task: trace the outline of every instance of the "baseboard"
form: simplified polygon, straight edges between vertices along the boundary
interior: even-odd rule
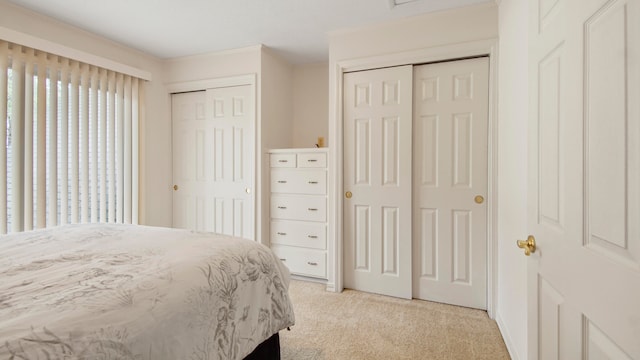
[[[520,360],[518,354],[515,349],[508,330],[501,317],[500,314],[497,314],[495,320],[497,324],[510,356],[512,360]]]
[[[327,286],[326,290],[329,292],[339,292],[337,291],[336,290],[335,283],[331,282],[327,282]]]
[[[323,284],[327,284],[327,280],[323,279],[316,278],[299,275],[292,274],[291,277],[291,279],[302,281],[317,283]]]
[[[327,280],[309,277],[298,275],[291,275],[291,279],[296,280],[310,282],[322,284],[326,284],[326,291],[331,292],[338,292],[335,287],[335,283],[331,282],[328,282]]]

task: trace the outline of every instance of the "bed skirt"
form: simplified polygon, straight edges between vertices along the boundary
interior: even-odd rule
[[[243,360],[281,360],[280,351],[279,335],[280,334],[276,333],[256,347],[256,349]]]

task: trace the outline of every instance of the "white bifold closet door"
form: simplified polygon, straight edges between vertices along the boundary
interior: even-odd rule
[[[397,67],[344,74],[344,187],[346,194],[344,201],[344,249],[345,287],[370,292],[406,298],[411,298],[411,118],[412,66]]]
[[[486,309],[487,255],[487,174],[488,74],[489,66],[488,57],[423,65],[414,67],[413,195],[413,297],[422,299],[482,309]]]
[[[176,94],[172,95],[173,144],[173,169],[174,185],[173,208],[173,226],[200,231],[207,231],[247,238],[254,239],[254,165],[254,103],[250,85],[210,89],[203,91]]]

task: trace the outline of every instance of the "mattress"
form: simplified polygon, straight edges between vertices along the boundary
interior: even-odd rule
[[[259,344],[281,330],[293,325],[295,320],[292,305],[288,296],[289,271],[269,249],[253,241],[208,233],[133,225],[93,225],[71,225],[1,236],[0,241],[0,359],[168,359],[242,359]]]

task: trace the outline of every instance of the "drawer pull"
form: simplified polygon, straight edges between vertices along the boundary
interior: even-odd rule
[[[318,211],[318,209],[316,208],[308,208],[308,211]]]
[[[277,234],[282,236],[286,236],[287,234],[283,232],[277,232]]]
[[[318,181],[308,181],[308,184],[318,184]]]
[[[281,180],[276,181],[281,184],[283,184],[287,183],[287,181]]]
[[[319,236],[312,235],[308,235],[308,238],[315,239],[319,238],[317,237]]]
[[[276,208],[281,209],[287,209],[287,207],[285,206],[279,206]]]
[[[315,262],[307,262],[307,264],[312,266],[316,266],[319,264]]]
[[[289,161],[285,159],[281,159],[279,160],[278,161],[278,162],[282,163],[286,163]]]
[[[311,162],[316,162],[319,160],[315,159],[309,159],[306,161]]]

